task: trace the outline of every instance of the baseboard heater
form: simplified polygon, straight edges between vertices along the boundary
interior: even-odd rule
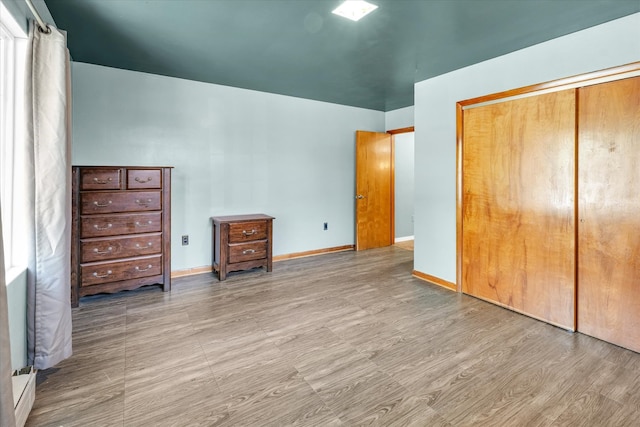
[[[16,427],[23,427],[33,406],[35,399],[36,372],[31,365],[14,372],[12,378],[14,404],[16,423]]]

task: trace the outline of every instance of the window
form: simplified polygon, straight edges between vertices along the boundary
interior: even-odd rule
[[[15,200],[17,193],[15,175],[16,169],[15,165],[16,147],[23,140],[24,130],[24,118],[23,109],[25,60],[27,41],[27,36],[1,2],[0,5],[0,205],[1,209],[5,256],[5,269],[10,270],[23,259],[16,236],[19,235],[19,221],[20,217]]]

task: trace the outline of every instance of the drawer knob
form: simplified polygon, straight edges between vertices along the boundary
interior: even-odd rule
[[[136,199],[136,204],[147,207],[152,201],[152,200],[153,199],[149,198],[145,200]]]
[[[94,272],[93,275],[94,277],[99,278],[104,278],[109,276],[113,273],[112,272],[111,270],[107,270],[105,274],[98,274],[98,272]]]
[[[107,184],[111,182],[112,182],[112,178],[109,178],[105,180],[104,179],[100,179],[96,177],[93,178],[94,183],[99,184]]]
[[[98,230],[106,230],[112,228],[112,224],[110,223],[109,222],[106,226],[102,227],[97,224],[94,225],[94,228]]]
[[[151,181],[152,181],[152,177],[143,178],[137,177],[135,177],[135,181],[139,183],[147,183]]]
[[[112,201],[110,200],[105,203],[97,202],[99,201],[94,201],[93,204],[97,207],[104,207],[108,206],[112,204]]]
[[[243,250],[242,254],[244,255],[248,254],[252,254],[256,252],[254,249],[245,249],[247,250]]]
[[[150,220],[146,222],[147,223],[137,221],[135,222],[135,226],[138,227],[144,227],[151,226],[153,222]]]
[[[136,272],[137,271],[141,271],[140,272],[146,271],[152,268],[153,267],[150,263],[147,267],[148,268],[141,268],[138,266],[135,267]]]
[[[250,231],[243,230],[243,235],[245,236],[249,236],[253,235],[257,233],[257,230],[253,229]]]
[[[94,253],[99,254],[108,254],[112,252],[113,251],[113,247],[109,246],[106,250],[102,251],[97,248],[94,248],[93,251]]]
[[[138,249],[142,249],[146,247],[152,247],[153,245],[153,243],[151,242],[147,242],[149,243],[145,246],[143,246],[138,243],[136,243],[135,247]]]

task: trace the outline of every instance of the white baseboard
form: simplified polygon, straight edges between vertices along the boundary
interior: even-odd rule
[[[414,240],[414,236],[412,235],[413,236],[408,236],[395,238],[395,243],[401,242]]]
[[[35,400],[35,387],[36,371],[33,370],[33,367],[29,366],[18,371],[16,371],[12,377],[15,415],[16,423],[16,427],[24,427]]]

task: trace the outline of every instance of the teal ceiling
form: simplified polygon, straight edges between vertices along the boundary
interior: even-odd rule
[[[357,23],[331,14],[340,0],[45,0],[58,27],[68,31],[68,45],[74,61],[145,72],[385,111],[413,105],[413,84],[419,81],[554,38],[640,11],[640,0],[368,0],[380,7]]]

